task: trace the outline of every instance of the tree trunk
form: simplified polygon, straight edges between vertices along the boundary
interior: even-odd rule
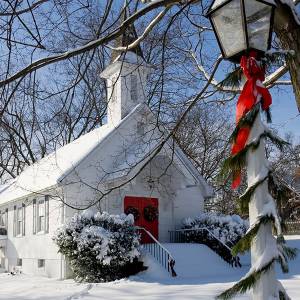
[[[248,187],[249,187],[256,183],[260,177],[264,176],[268,169],[268,163],[265,152],[265,142],[262,137],[258,148],[254,150],[250,150],[247,155],[247,175]],[[272,232],[272,227],[271,223],[264,225],[262,224],[259,229],[256,237],[253,241],[251,247],[251,263],[252,267],[260,261],[262,257],[266,258],[271,250],[276,246],[276,242]],[[273,263],[272,268],[263,274],[253,288],[253,300],[257,300],[278,299],[278,295],[277,282]],[[269,193],[267,180],[256,188],[249,204],[249,211],[250,227],[256,222],[259,215],[266,213],[266,209],[269,205],[271,200],[268,196]],[[264,131],[264,126],[261,120],[260,112],[259,113],[252,127],[248,141],[252,141],[257,140]]]
[[[300,110],[300,24],[297,23],[293,14],[290,7],[286,5],[280,4],[278,0],[275,16],[274,30],[280,42],[281,46],[284,50],[294,50],[296,55],[287,57],[287,63],[289,70],[296,100],[299,112]]]

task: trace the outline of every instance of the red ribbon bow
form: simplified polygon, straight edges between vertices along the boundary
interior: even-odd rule
[[[256,59],[257,53],[253,51],[247,56],[242,56],[240,64],[244,74],[247,79],[239,98],[237,102],[236,113],[236,125],[245,114],[251,110],[256,103],[260,102],[263,110],[267,110],[272,103],[272,99],[268,89],[264,87],[262,83],[265,79],[265,69]],[[243,150],[245,146],[250,133],[250,127],[241,127],[238,132],[236,139],[232,145],[231,154],[234,155],[238,153]],[[233,179],[232,188],[236,188],[240,185],[241,179],[241,169],[233,174]]]

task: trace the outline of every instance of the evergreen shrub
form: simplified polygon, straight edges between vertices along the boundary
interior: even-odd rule
[[[75,275],[75,279],[79,281],[92,282],[105,282],[120,279],[136,273],[144,269],[143,264],[138,261],[140,254],[139,234],[134,227],[134,219],[132,215],[109,215],[107,212],[95,214],[87,211],[80,214],[75,214],[68,222],[58,229],[53,238],[59,248],[59,252],[65,255]]]

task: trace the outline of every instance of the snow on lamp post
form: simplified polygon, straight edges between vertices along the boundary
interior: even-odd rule
[[[275,6],[273,0],[214,0],[209,9],[207,15],[211,23],[219,45],[224,58],[236,63],[240,62],[242,72],[247,79],[237,103],[236,116],[236,127],[231,137],[232,143],[231,155],[224,163],[223,172],[231,172],[233,179],[232,187],[237,189],[241,180],[241,169],[245,165],[247,169],[247,179],[248,187],[239,200],[241,210],[249,213],[250,227],[246,234],[233,248],[233,254],[243,253],[251,248],[251,270],[238,282],[234,286],[220,294],[217,298],[222,299],[229,299],[252,288],[253,300],[289,299],[282,285],[276,280],[274,266],[275,260],[280,263],[283,271],[287,271],[287,259],[295,256],[295,250],[286,247],[281,231],[280,222],[277,212],[275,202],[269,192],[269,183],[272,175],[265,152],[265,139],[269,138],[279,146],[283,145],[284,141],[274,135],[261,120],[261,110],[267,112],[268,120],[270,117],[269,110],[272,100],[269,91],[264,87],[263,83],[265,76],[264,56],[266,51],[270,49]],[[272,227],[276,229],[277,239],[272,234]]]

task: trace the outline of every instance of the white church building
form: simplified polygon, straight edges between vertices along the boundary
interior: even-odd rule
[[[148,107],[144,89],[147,79],[147,75],[151,69],[143,60],[140,48],[125,53],[115,53],[112,62],[101,74],[102,78],[106,79],[108,100],[107,113],[107,123],[64,146],[27,168],[12,182],[0,187],[0,258],[1,268],[8,271],[20,270],[24,273],[66,279],[69,273],[67,263],[52,240],[54,232],[60,226],[78,210],[89,207],[112,214],[125,213],[130,207],[140,212],[137,225],[145,227],[160,241],[168,241],[168,231],[180,227],[183,218],[198,215],[204,208],[204,200],[212,196],[213,191],[183,152],[170,137],[167,130],[157,122],[157,118]],[[146,206],[155,207],[158,212],[157,220],[150,222],[143,219],[143,210]],[[121,38],[121,45],[127,44],[134,27],[126,31]]]

